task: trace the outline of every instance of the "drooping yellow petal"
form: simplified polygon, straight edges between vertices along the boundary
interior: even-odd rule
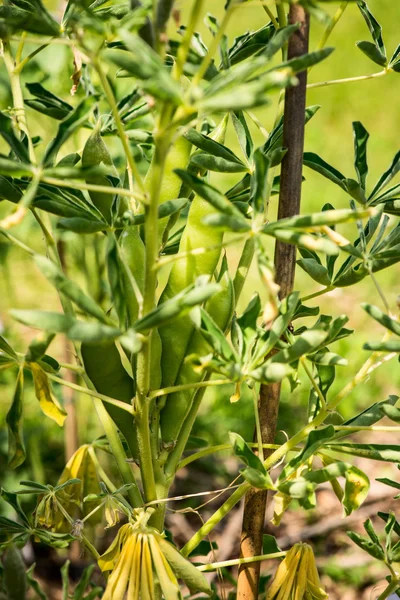
[[[142,557],[141,587],[141,592],[142,600],[154,600],[154,581],[152,565],[151,556],[149,545],[149,541],[148,536],[144,536],[143,540]]]
[[[99,567],[102,571],[112,571],[117,563],[120,555],[122,545],[123,545],[127,536],[132,530],[132,526],[129,524],[124,524],[119,530],[116,536],[111,544],[105,553],[98,559],[98,563]]]
[[[278,592],[285,581],[290,571],[292,564],[294,558],[296,553],[296,548],[294,545],[288,552],[283,560],[280,564],[277,570],[274,578],[266,596],[266,600],[273,600]]]
[[[108,581],[105,595],[103,597],[104,600],[124,600],[128,584],[129,574],[130,574],[136,542],[136,536],[132,535],[125,543],[122,550],[117,564]],[[107,595],[108,590],[110,595]]]
[[[138,600],[139,596],[140,588],[141,571],[142,551],[142,542],[143,534],[139,533],[136,537],[136,542],[133,554],[130,573],[129,578],[129,585],[127,595],[127,600]]]
[[[292,562],[291,563],[289,571],[287,576],[275,600],[291,600],[292,597],[293,585],[296,575],[301,555],[301,549],[298,549]]]
[[[297,571],[297,575],[296,580],[294,586],[294,600],[303,600],[307,586],[308,569],[309,555],[309,547],[304,545],[301,556],[299,564]]]

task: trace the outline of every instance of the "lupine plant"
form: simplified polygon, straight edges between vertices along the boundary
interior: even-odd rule
[[[13,105],[1,111],[0,199],[2,204],[1,238],[23,250],[34,268],[59,294],[60,311],[11,310],[12,318],[37,332],[27,347],[14,348],[0,336],[0,369],[15,372],[15,391],[7,413],[9,468],[19,467],[26,459],[23,425],[25,376],[30,372],[41,411],[62,427],[67,413],[51,387],[57,384],[90,396],[103,432],[73,451],[57,482],[22,481],[17,491],[2,490],[2,499],[15,512],[15,518],[0,517],[1,546],[4,552],[0,574],[1,597],[23,599],[27,593],[46,598],[30,568],[26,573],[19,550],[32,538],[60,550],[78,542],[93,562],[70,597],[68,593],[68,561],[63,568],[64,598],[173,599],[199,592],[219,597],[201,572],[239,564],[237,598],[300,599],[324,598],[311,547],[301,543],[281,552],[272,536],[262,539],[266,501],[274,503],[274,524],[278,527],[293,499],[305,510],[315,508],[317,486],[329,483],[347,515],[359,508],[369,492],[369,476],[353,463],[355,457],[399,463],[399,446],[374,443],[374,429],[396,431],[396,426],[375,426],[384,417],[400,422],[397,396],[365,402],[364,411],[341,423],[331,417],[342,401],[379,366],[400,353],[400,323],[379,286],[384,308],[363,303],[364,311],[382,325],[383,339],[366,344],[368,360],[339,393],[330,393],[337,369],[345,369],[347,361],[330,346],[351,334],[346,314],[335,318],[307,305],[307,300],[369,277],[376,286],[375,273],[400,262],[400,185],[391,183],[400,169],[400,151],[373,187],[368,181],[367,131],[359,121],[353,124],[355,166],[344,175],[314,152],[303,152],[304,128],[320,107],[306,105],[307,73],[332,53],[327,40],[349,3],[343,1],[331,18],[320,1],[263,2],[265,24],[232,40],[228,28],[255,1],[228,0],[221,21],[206,12],[204,0],[185,2],[185,21],[180,23],[179,5],[170,0],[115,2],[111,0],[68,0],[59,22],[39,0],[5,0],[0,8],[1,52]],[[181,550],[164,529],[166,504],[178,470],[217,450],[190,436],[205,392],[228,383],[233,384],[227,404],[254,397],[255,440],[245,440],[236,432],[229,434],[232,452],[242,464],[237,487]],[[199,545],[240,500],[246,497],[239,559],[195,566],[187,557],[200,554]],[[389,568],[388,585],[378,598],[387,598],[400,584],[394,564],[400,560],[400,525],[394,514],[380,514],[386,525],[385,547],[369,521],[365,525],[369,539],[350,532],[352,540]],[[308,418],[286,442],[275,442],[281,381],[309,387]],[[50,79],[42,84],[34,77],[36,56],[50,46],[64,45],[70,57],[71,97],[58,97]],[[370,77],[400,72],[400,46],[387,55],[380,25],[364,0],[358,0],[359,17],[367,23],[370,38],[357,47],[383,69]],[[322,185],[340,187],[346,200],[341,208],[327,204],[311,215],[299,209],[304,165],[320,174]],[[33,249],[17,228],[31,213],[42,236],[42,252]],[[251,265],[258,267],[259,286],[243,311],[236,311]],[[272,585],[259,589],[259,562],[283,557]],[[312,295],[292,289],[296,265],[322,287]],[[309,29],[316,18],[327,27],[317,50],[308,50]],[[252,109],[276,103],[276,120],[260,124]],[[52,136],[47,146],[34,133],[34,118],[42,118]],[[83,257],[77,272],[66,271],[65,255],[73,251]],[[33,516],[23,511],[19,498],[25,493],[38,499]],[[68,340],[70,361],[57,354],[56,335]],[[350,433],[370,431],[370,444],[348,442]],[[109,529],[110,548],[100,548],[98,530]],[[231,246],[241,250],[237,268],[229,260]],[[253,140],[252,129],[258,126],[265,139],[259,147]],[[197,30],[204,20],[210,33],[208,45]],[[100,583],[91,583],[95,563],[104,576]],[[29,68],[33,81],[21,84],[21,72]],[[116,467],[107,471],[102,455],[110,456]],[[399,490],[400,484],[387,478],[382,481]]]

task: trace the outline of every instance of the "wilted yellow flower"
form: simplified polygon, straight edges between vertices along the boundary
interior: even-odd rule
[[[266,596],[266,600],[322,600],[328,598],[328,594],[323,590],[321,586],[312,548],[308,545],[303,543],[297,543],[289,551],[279,566]]]
[[[100,557],[98,563],[102,571],[111,571],[103,598],[103,600],[123,600],[126,595],[127,600],[152,600],[155,596],[154,586],[156,579],[164,596],[170,600],[181,600],[181,591],[176,577],[184,579],[189,588],[193,593],[201,591],[211,595],[211,590],[204,576],[197,570],[195,566],[184,558],[173,545],[168,542],[157,530],[148,526],[147,522],[151,513],[138,509],[136,513],[136,521],[124,525],[120,528],[116,537],[105,554]]]

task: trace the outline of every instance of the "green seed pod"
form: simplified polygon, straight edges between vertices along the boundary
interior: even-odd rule
[[[178,198],[180,190],[183,182],[173,170],[180,168],[185,169],[188,164],[192,146],[188,140],[184,137],[180,136],[171,147],[167,156],[164,167],[162,186],[159,197],[159,204]],[[168,223],[169,217],[165,217],[158,221],[158,238],[161,244],[163,233]],[[153,163],[147,172],[145,183],[147,188],[149,188],[153,171]]]
[[[206,593],[208,595],[212,595],[212,591],[207,581],[204,576],[188,559],[184,558],[176,548],[169,542],[165,539],[157,536],[160,549],[162,553],[167,560],[175,574],[185,582],[192,594],[200,592]]]
[[[121,255],[132,274],[141,293],[143,294],[145,273],[145,247],[140,235],[137,225],[132,227],[127,227],[123,232],[120,238]],[[137,319],[139,315],[139,307],[137,299],[134,293],[130,293],[126,299],[129,321],[131,326]],[[130,283],[127,281],[126,289],[131,289]]]
[[[161,412],[160,419],[162,438],[165,443],[173,442],[177,439],[179,431],[190,408],[196,391],[194,388],[184,391],[176,392],[168,396],[164,407]],[[219,281],[222,289],[206,303],[206,310],[222,330],[226,330],[232,318],[235,304],[233,283],[224,261]],[[176,385],[195,384],[203,380],[203,375],[194,371],[190,361],[182,361],[175,383]],[[199,331],[193,330],[186,351],[186,356],[196,355],[201,356],[210,352],[210,347]]]
[[[107,166],[113,166],[112,159],[106,146],[100,134],[100,124],[98,124],[93,132],[89,137],[85,144],[82,156],[82,167],[91,167],[100,165],[102,163]],[[90,197],[93,203],[103,215],[107,222],[111,223],[111,208],[115,197],[111,194],[89,191]],[[87,184],[93,184],[106,186],[110,186],[109,180],[103,175],[86,178]]]
[[[171,298],[195,281],[199,275],[213,275],[220,258],[223,233],[216,228],[209,227],[202,222],[204,217],[216,212],[214,208],[203,199],[196,196],[191,205],[186,226],[180,242],[179,252],[187,252],[199,248],[207,248],[215,246],[215,249],[196,256],[190,255],[186,258],[176,262],[172,269],[166,286],[160,300],[161,303]],[[188,316],[182,318],[159,329],[162,342],[162,386],[173,386],[182,361],[186,353],[186,349],[193,331],[193,325]],[[225,118],[215,137],[216,141],[223,142],[226,126]]]
[[[114,342],[110,341],[97,344],[82,343],[81,348],[82,357],[86,373],[99,393],[130,404],[135,392],[133,379],[128,374],[123,366],[119,352]],[[105,408],[126,439],[133,457],[137,457],[137,446],[134,419],[129,416],[127,412],[117,407],[110,404],[105,404]]]

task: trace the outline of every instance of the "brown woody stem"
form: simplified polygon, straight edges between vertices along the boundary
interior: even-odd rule
[[[283,144],[288,150],[282,163],[278,216],[279,220],[299,213],[300,207],[304,140],[307,73],[303,72],[298,77],[300,85],[286,90],[284,117],[284,139]],[[262,546],[267,496],[267,491],[253,488],[246,494],[242,528],[240,557],[248,559],[262,554]],[[261,386],[258,406],[263,444],[273,444],[275,439],[280,397],[280,383]],[[275,251],[276,282],[280,287],[280,298],[285,298],[293,289],[296,259],[296,247],[277,241]],[[300,27],[289,40],[288,49],[288,59],[308,53],[309,17],[300,5],[292,5],[289,14],[289,24],[299,23]],[[239,570],[237,598],[241,600],[256,600],[258,597],[260,562],[241,564]],[[264,450],[264,459],[270,454],[271,450]]]

